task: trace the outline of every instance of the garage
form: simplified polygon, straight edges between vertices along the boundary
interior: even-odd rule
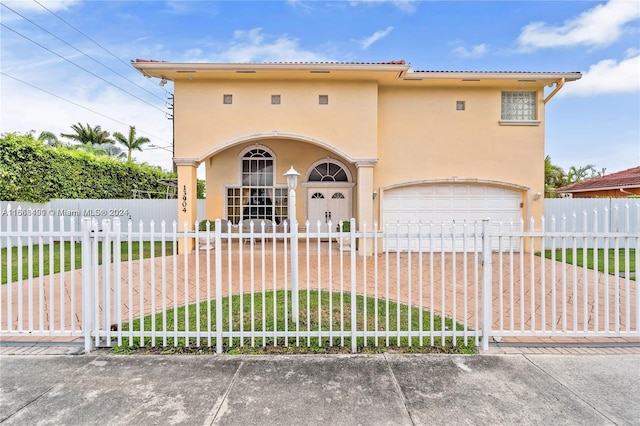
[[[449,224],[443,229],[450,234],[455,227],[455,234],[462,234],[464,225],[490,218],[492,231],[498,231],[500,221],[507,222],[513,221],[518,224],[522,217],[522,192],[514,189],[483,184],[461,183],[435,183],[404,186],[385,190],[383,194],[382,219],[390,232],[415,233],[417,237],[389,239],[384,250],[397,251],[417,250],[419,246],[426,250],[431,241],[428,237],[418,239],[418,222],[435,223],[434,232],[440,233],[440,223]],[[444,246],[445,251],[463,251],[465,239],[459,235],[454,238],[434,241],[432,249],[439,250]],[[466,238],[467,249],[473,248],[473,238]],[[497,238],[492,241],[492,248],[497,249],[499,243]],[[474,229],[468,226],[469,232]],[[423,230],[429,229],[423,225]],[[511,245],[517,246],[512,241]]]

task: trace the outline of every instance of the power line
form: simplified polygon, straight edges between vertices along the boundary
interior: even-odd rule
[[[163,98],[148,90],[143,87],[137,83],[101,62],[79,49],[69,43],[28,18],[13,9],[2,3],[0,3],[3,6],[30,23],[49,34],[73,49],[112,72],[143,90],[153,96],[161,100],[165,100]]]
[[[112,83],[96,74],[77,64],[64,57],[48,48],[13,29],[2,23],[0,23],[0,27],[1,26],[9,30],[44,49],[75,66],[90,74],[106,83],[127,94],[152,107],[166,114],[166,111],[163,110],[141,98]]]
[[[68,99],[58,95],[36,86],[30,83],[24,81],[14,76],[8,74],[0,70],[0,74],[1,74],[14,80],[31,87],[37,90],[39,90],[52,96],[65,101],[79,107],[98,115],[128,127],[132,125],[131,124],[123,122],[117,119],[111,117],[87,107]],[[143,133],[156,139],[164,142],[169,143],[167,140],[154,135],[147,132],[143,130],[136,128],[140,133]]]
[[[125,65],[130,68],[131,64],[123,60],[115,54],[90,37],[79,29],[45,6],[37,0],[33,1],[51,14],[72,28],[87,39],[106,52]],[[165,94],[169,94],[169,91],[164,90]],[[159,87],[154,85],[155,88]]]

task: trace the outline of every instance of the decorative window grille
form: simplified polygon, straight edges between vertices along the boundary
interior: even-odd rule
[[[337,164],[330,162],[326,162],[318,165],[312,170],[309,177],[309,181],[316,182],[322,181],[341,182],[348,182],[348,177],[344,169]]]
[[[328,95],[319,95],[319,104],[322,105],[327,105],[328,103]]]
[[[280,105],[281,103],[281,95],[271,95],[271,104],[276,105]]]
[[[232,104],[233,96],[230,94],[227,94],[223,95],[223,104]]]
[[[504,91],[502,94],[502,100],[501,119],[503,120],[524,121],[537,119],[536,108],[536,92],[522,91]]]

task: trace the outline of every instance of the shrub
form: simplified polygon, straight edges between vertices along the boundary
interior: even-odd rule
[[[30,135],[2,134],[0,138],[0,179],[3,183],[0,187],[0,200],[32,202],[42,203],[54,198],[114,199],[123,198],[132,198],[132,190],[138,190],[162,193],[166,188],[157,181],[164,178],[172,178],[174,175],[148,165],[123,162],[115,159],[65,147],[48,147]]]

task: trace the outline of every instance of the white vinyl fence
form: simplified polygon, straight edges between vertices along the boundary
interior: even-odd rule
[[[416,237],[396,224],[394,233],[387,232],[388,226],[358,227],[353,219],[350,233],[319,233],[319,226],[306,225],[301,232],[289,232],[286,224],[275,229],[262,222],[224,232],[219,220],[212,232],[178,232],[177,223],[151,222],[135,228],[131,221],[85,218],[80,230],[70,221],[54,231],[39,230],[32,219],[19,231],[0,221],[0,336],[84,336],[87,351],[96,346],[213,346],[218,353],[236,346],[337,346],[356,351],[365,346],[480,345],[487,349],[491,338],[522,336],[615,337],[640,336],[640,302],[635,277],[640,261],[631,245],[640,243],[640,231],[591,233],[547,230],[543,223],[533,224],[527,232],[523,224],[502,226],[496,235],[487,221],[459,229],[447,224],[418,224],[419,236],[406,252],[382,251],[386,241]],[[604,242],[592,256],[596,264],[600,258],[609,274],[570,264],[569,257],[587,262],[590,256],[577,245],[590,237]],[[193,245],[193,252],[178,253],[178,245]],[[536,255],[540,251],[549,251],[551,259]],[[455,240],[461,243],[459,250],[451,251]]]
[[[151,221],[170,223],[177,220],[177,199],[53,199],[45,203],[32,203],[9,201],[0,201],[0,219],[9,220],[2,225],[15,230],[21,225],[23,229],[27,229],[30,217],[34,218],[34,225],[43,230],[59,230],[64,222],[68,227],[72,222],[76,229],[80,229],[82,217],[89,217],[98,220],[117,217],[124,221],[132,220],[134,231],[137,231],[140,222],[147,224]],[[204,220],[206,200],[200,198],[197,202],[198,220]]]
[[[559,198],[555,199],[545,199],[545,211],[544,216],[546,220],[545,230],[554,231],[587,232],[591,233],[622,232],[629,232],[640,229],[640,199],[632,198]],[[592,237],[578,243],[581,248],[583,243],[590,248],[594,247],[595,241]],[[603,240],[597,241],[602,247]],[[637,248],[633,242],[632,247]]]

